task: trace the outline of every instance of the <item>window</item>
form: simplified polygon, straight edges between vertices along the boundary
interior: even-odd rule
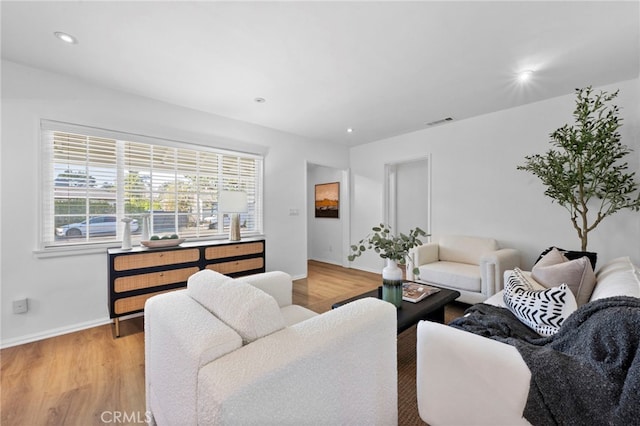
[[[43,164],[42,221],[40,236],[42,249],[82,244],[113,243],[120,240],[124,229],[123,217],[132,218],[131,226],[133,241],[140,240],[144,215],[149,215],[149,235],[177,234],[187,239],[227,237],[231,218],[218,209],[218,194],[223,190],[240,190],[248,193],[248,212],[241,214],[241,233],[248,235],[262,233],[262,156],[208,148],[141,136],[42,120]]]

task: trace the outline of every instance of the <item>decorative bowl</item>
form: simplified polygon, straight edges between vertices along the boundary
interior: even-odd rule
[[[176,239],[167,239],[151,240],[141,241],[141,245],[150,248],[158,248],[171,247],[179,245],[187,239],[181,238]]]

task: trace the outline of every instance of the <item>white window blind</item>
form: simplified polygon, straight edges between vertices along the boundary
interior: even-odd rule
[[[40,244],[42,249],[73,245],[114,243],[121,240],[124,228],[123,217],[132,218],[133,242],[140,240],[144,215],[149,215],[150,235],[163,235],[178,234],[182,237],[195,239],[227,236],[231,218],[218,209],[218,194],[224,190],[237,190],[247,192],[249,209],[241,215],[241,234],[246,235],[262,234],[262,173],[263,157],[259,155],[220,150],[142,136],[42,120],[42,156],[43,170]]]

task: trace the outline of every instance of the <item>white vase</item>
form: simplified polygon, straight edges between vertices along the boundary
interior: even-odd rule
[[[386,259],[386,265],[382,271],[383,284],[382,289],[382,299],[393,304],[398,308],[402,306],[402,290],[403,278],[402,269],[398,266],[396,262],[390,259]]]
[[[143,214],[142,217],[142,223],[141,240],[144,241],[148,241],[149,239],[149,225],[150,227],[149,218],[149,214]]]
[[[122,241],[122,247],[120,247],[124,250],[129,250],[132,248],[131,243],[131,228],[130,224],[132,220],[131,218],[123,218],[122,220],[125,224]]]

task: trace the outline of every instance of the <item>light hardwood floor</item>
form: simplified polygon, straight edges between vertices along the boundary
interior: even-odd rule
[[[71,425],[75,426],[115,424],[144,424],[145,418],[144,361],[144,341],[143,322],[141,317],[121,322],[121,338],[114,338],[113,325],[106,325],[36,342],[0,350],[1,374],[1,409],[0,424],[5,426]],[[319,313],[329,310],[334,303],[376,288],[380,283],[380,275],[318,262],[309,261],[308,278],[294,281],[293,303],[307,307]],[[463,307],[453,304],[445,312],[447,322],[461,314]]]

